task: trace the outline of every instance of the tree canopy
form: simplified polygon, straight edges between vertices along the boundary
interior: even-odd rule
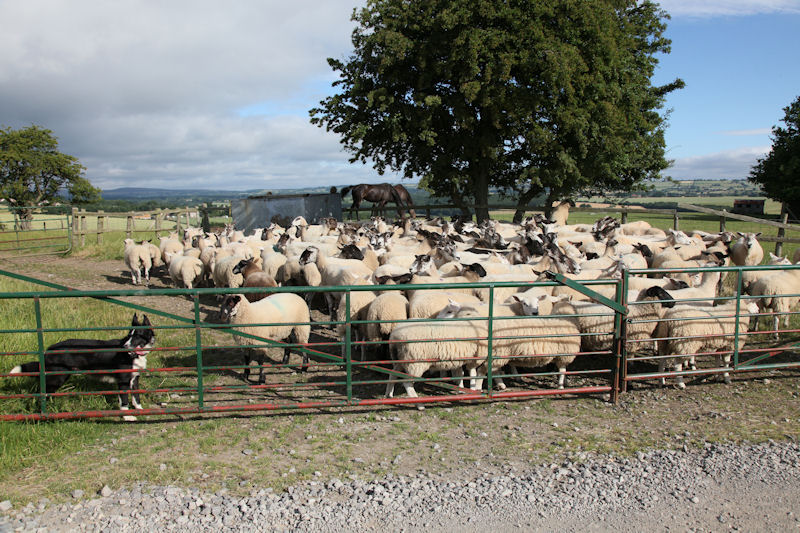
[[[60,190],[65,189],[70,195],[72,203],[78,204],[96,201],[99,197],[99,190],[93,187],[84,176],[84,169],[76,157],[58,152],[58,141],[50,130],[33,125],[19,130],[8,128],[0,129],[0,196],[5,198],[16,207],[24,218],[30,218],[31,214],[29,209],[19,209],[25,206],[34,206],[56,201]]]
[[[772,199],[787,203],[795,218],[800,216],[800,96],[783,110],[785,114],[783,120],[785,127],[773,126],[772,131],[772,138],[773,144],[769,153],[763,158],[759,159],[750,172],[749,181],[760,184],[766,196]]]
[[[663,86],[652,86],[650,80],[657,64],[656,53],[668,53],[670,41],[663,37],[667,15],[650,1],[624,0],[565,1],[561,0],[368,0],[366,8],[354,11],[353,54],[345,60],[327,59],[340,78],[333,83],[338,92],[310,111],[311,122],[339,134],[344,148],[352,154],[351,161],[372,162],[380,174],[391,168],[406,178],[421,177],[421,184],[436,195],[449,197],[457,204],[488,204],[490,187],[518,198],[521,206],[547,189],[551,200],[585,189],[606,190],[630,187],[665,170],[662,105],[666,94],[684,85],[680,79]],[[488,217],[488,209],[477,209],[480,220]]]

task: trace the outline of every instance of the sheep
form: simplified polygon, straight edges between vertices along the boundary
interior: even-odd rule
[[[763,250],[756,238],[761,235],[761,232],[755,233],[744,233],[738,232],[739,238],[730,246],[731,254],[731,259],[734,264],[738,266],[752,266],[760,264],[763,260],[764,254]]]
[[[243,276],[232,272],[233,268],[245,257],[237,255],[231,255],[215,260],[214,269],[212,273],[212,278],[216,287],[223,287],[236,288],[241,286],[243,282]]]
[[[775,270],[742,270],[742,288],[747,294],[751,294],[750,289],[755,282],[764,277],[775,273]],[[786,257],[781,257],[769,252],[769,259],[766,264],[770,266],[785,265],[789,265],[793,263]]]
[[[369,341],[385,341],[389,339],[392,331],[409,317],[409,302],[401,291],[393,290],[378,295],[368,306],[364,320],[369,321],[380,321],[379,323],[373,322],[364,325],[364,338]],[[383,344],[381,348],[386,351],[388,356],[388,345]]]
[[[612,349],[614,322],[614,315],[607,306],[598,303],[577,301],[579,302],[559,302],[554,306],[553,314],[574,314],[581,334],[581,345],[583,352],[606,351]],[[670,294],[660,287],[653,287],[642,290],[635,300],[636,304],[629,306],[628,320],[630,321],[626,329],[626,340],[637,344],[629,345],[628,352],[638,351],[637,346],[639,342],[651,338],[657,324],[667,308],[673,307],[675,303]]]
[[[265,248],[260,254],[262,261],[262,268],[265,273],[273,278],[276,278],[278,270],[282,265],[286,263],[288,259],[285,255],[270,248]]]
[[[151,269],[163,266],[164,264],[161,253],[160,249],[148,240],[141,242],[141,245],[146,248],[149,252],[151,257]]]
[[[258,339],[233,334],[234,341],[241,346],[255,346],[245,351],[244,362],[247,367],[244,371],[244,381],[249,380],[250,366],[254,360],[259,363],[259,384],[265,384],[265,375],[263,371],[263,361],[269,347],[259,346],[265,343],[264,338],[276,341],[284,341],[288,339],[291,344],[307,344],[310,336],[310,311],[302,297],[292,293],[277,293],[252,304],[241,294],[227,295],[222,304],[220,312],[231,324],[236,325],[235,331],[259,337]],[[302,371],[307,372],[309,364],[308,353],[302,352]],[[287,365],[292,348],[285,347],[282,363]]]
[[[800,270],[794,269],[774,273],[758,280],[750,286],[750,294],[755,297],[760,313],[768,310],[773,313],[773,335],[775,340],[779,340],[779,316],[783,315],[785,329],[789,324],[790,313],[800,302]]]
[[[376,294],[372,291],[351,291],[349,299],[349,317],[346,313],[348,307],[343,300],[336,309],[335,320],[340,323],[335,326],[336,333],[340,337],[344,337],[346,325],[346,322],[356,320],[364,320],[370,303],[376,299]],[[360,340],[363,336],[364,325],[358,324],[352,326],[351,330],[355,341]],[[351,285],[372,285],[368,280],[358,279]],[[363,344],[361,346],[361,360],[364,361],[365,348]],[[346,298],[343,294],[342,299]]]
[[[144,278],[149,283],[149,273],[152,263],[149,249],[141,245],[136,244],[132,239],[124,239],[124,261],[131,273],[132,281],[134,285],[141,284],[142,280],[142,269],[144,272]]]
[[[446,290],[426,290],[424,291],[413,291],[413,295],[408,297],[409,314],[409,318],[434,318],[449,304],[454,301],[464,306],[477,306],[481,304],[481,300],[472,294]]]
[[[497,319],[492,320],[492,372],[496,372],[507,365],[531,367],[542,367],[553,361],[558,369],[557,388],[564,389],[566,381],[566,368],[575,358],[581,349],[581,338],[577,322],[574,317],[558,316],[548,317],[552,309],[550,300],[548,296],[513,295],[510,299],[514,307],[494,306],[494,316],[525,316],[531,318]],[[476,374],[487,375],[488,364],[485,362],[469,375],[474,378]],[[472,380],[470,386],[475,390],[481,390],[483,377]],[[478,308],[480,316],[487,316],[488,306]],[[497,383],[500,388],[506,388],[501,378],[497,378]],[[488,329],[487,324],[483,324],[484,329]]]
[[[339,259],[326,257],[318,248],[311,246],[301,254],[299,261],[301,265],[315,263],[321,276],[321,286],[335,286],[350,285],[360,278],[369,279],[373,272],[361,262],[356,260]],[[325,296],[329,311],[331,315],[331,320],[335,319],[335,311],[342,293],[332,293],[326,292]]]
[[[163,263],[168,266],[170,264],[166,254],[168,253],[172,256],[183,252],[184,247],[182,242],[172,235],[168,237],[160,237],[159,250],[160,248]]]
[[[485,342],[481,343],[474,339],[486,338],[486,330],[480,321],[468,321],[429,323],[408,323],[398,324],[390,335],[390,352],[394,360],[393,365],[394,372],[402,372],[412,377],[420,378],[426,370],[441,371],[452,371],[459,377],[463,376],[463,367],[466,366],[471,372],[485,360],[486,356]],[[455,318],[466,318],[480,316],[474,308],[467,307],[460,310]],[[386,390],[386,398],[393,397],[397,376],[393,373],[389,378]],[[407,380],[402,382],[408,396],[412,398],[417,397],[412,381]],[[438,342],[418,342],[437,338]]]
[[[718,283],[720,276],[720,271],[714,271],[708,270],[703,272],[700,284],[694,287],[689,287],[682,289],[671,290],[669,293],[676,303],[700,306],[713,306],[717,295]],[[696,301],[686,302],[681,302],[688,299]]]
[[[167,255],[170,259],[169,268],[169,274],[172,281],[178,287],[182,281],[186,288],[191,289],[195,284],[195,280],[202,280],[204,271],[203,263],[200,259],[191,256],[179,255],[175,257],[168,253]]]
[[[552,212],[550,218],[556,225],[561,226],[566,226],[568,218],[570,206],[575,204],[570,200],[564,200],[555,207]]]
[[[750,314],[757,313],[758,308],[753,301],[746,304],[746,313],[735,315],[737,302],[729,302],[715,307],[707,307],[684,305],[676,306],[666,311],[655,332],[657,338],[659,373],[663,373],[667,366],[672,366],[677,373],[683,370],[683,361],[691,359],[697,354],[732,350],[735,331],[746,332]],[[716,353],[717,366],[730,367],[730,353]],[[682,376],[676,376],[676,383],[679,388],[685,388]],[[747,336],[743,335],[739,337],[739,349],[745,345]],[[730,376],[728,372],[723,372],[724,383],[730,383]],[[661,376],[660,382],[663,387],[666,383],[666,378]]]
[[[277,287],[276,281],[267,274],[263,272],[253,259],[243,259],[231,269],[232,274],[242,274],[243,278],[243,282],[242,287]],[[249,302],[256,302],[268,296],[267,292],[259,293],[246,293],[245,295]]]

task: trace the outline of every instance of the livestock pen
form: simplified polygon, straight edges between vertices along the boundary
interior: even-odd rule
[[[151,353],[147,370],[142,370],[142,389],[132,390],[142,396],[145,409],[134,412],[138,415],[177,415],[242,411],[340,407],[508,398],[572,393],[612,394],[615,381],[615,366],[598,363],[569,373],[576,385],[560,390],[540,382],[553,372],[533,372],[516,376],[509,373],[489,373],[488,382],[501,378],[518,377],[531,382],[505,391],[474,391],[457,385],[454,377],[422,376],[414,378],[389,367],[394,361],[379,359],[357,360],[353,355],[358,347],[385,344],[354,339],[353,329],[369,321],[354,320],[313,322],[314,334],[309,342],[301,345],[256,338],[258,344],[242,347],[230,341],[233,335],[248,336],[226,323],[215,323],[217,295],[251,292],[264,289],[149,289],[110,291],[75,291],[59,285],[3,271],[4,280],[13,279],[15,288],[22,286],[32,290],[1,292],[0,297],[15,322],[3,326],[0,360],[0,419],[84,418],[133,414],[110,406],[110,401],[119,391],[87,378],[86,374],[99,373],[74,370],[62,372],[79,376],[57,391],[40,392],[44,375],[9,374],[11,368],[25,361],[38,360],[47,373],[45,358],[47,346],[60,339],[79,337],[118,337],[128,330],[132,312],[149,314],[158,341]],[[309,354],[312,360],[310,372],[298,373],[300,362],[293,356],[287,364],[266,361],[264,368],[269,377],[262,385],[242,381],[241,349],[281,349],[288,346],[296,352]],[[420,398],[383,398],[384,385],[393,377],[415,381],[426,391]],[[163,311],[159,308],[169,298],[186,298],[192,302],[193,313],[187,317]],[[344,294],[342,305],[349,306],[350,295],[369,286],[337,287]],[[277,288],[274,292],[322,292],[331,288]],[[492,333],[471,340],[485,344],[491,357]],[[339,339],[331,330],[331,326],[342,326],[345,334]],[[464,287],[490,288],[489,284],[468,284]],[[410,287],[398,285],[385,290],[402,290]],[[491,324],[492,312],[484,320]],[[432,285],[425,289],[446,288]],[[429,344],[437,339],[424,339]]]
[[[653,371],[659,356],[652,349],[634,350],[625,333],[632,323],[627,310],[641,304],[626,301],[626,278],[576,283],[556,275],[550,283],[477,283],[458,286],[492,290],[507,286],[543,286],[564,283],[603,302],[612,320],[602,335],[608,337],[610,349],[574,352],[575,362],[567,370],[568,385],[561,390],[554,385],[559,371],[529,363],[537,357],[548,358],[565,354],[524,352],[503,353],[507,368],[495,368],[496,344],[519,337],[501,335],[493,325],[500,321],[524,321],[528,318],[499,316],[490,302],[485,315],[435,320],[435,324],[480,321],[485,333],[447,339],[475,343],[480,350],[458,360],[476,367],[482,357],[487,390],[470,390],[459,375],[413,375],[398,368],[403,362],[382,355],[362,360],[355,355],[362,348],[397,345],[396,339],[364,340],[356,338],[355,331],[371,321],[349,316],[351,295],[375,286],[278,288],[272,292],[316,293],[334,290],[343,294],[344,320],[312,322],[313,334],[306,344],[277,342],[238,331],[230,324],[219,322],[217,296],[260,291],[264,289],[146,289],[107,291],[80,291],[2,270],[0,277],[5,312],[0,333],[0,420],[86,418],[131,415],[185,415],[297,409],[319,409],[524,398],[569,394],[607,395],[612,402],[631,382],[686,375],[796,368],[799,364],[791,343],[796,341],[797,330],[782,330],[783,343],[764,345],[751,342],[749,359],[741,359],[742,350],[733,349],[732,368],[715,367],[668,373]],[[77,376],[60,390],[41,392],[45,374],[23,375],[9,373],[13,366],[32,359],[44,363],[47,346],[61,339],[79,337],[120,337],[128,330],[131,313],[148,313],[157,337],[147,369],[142,371],[140,394],[145,409],[127,412],[110,406],[118,391],[89,378],[93,372],[73,370],[63,372]],[[270,357],[263,365],[267,377],[262,384],[241,380],[244,369],[242,350],[269,349]],[[392,380],[409,381],[421,388],[421,396],[383,397],[386,384]],[[297,354],[282,364],[276,352],[289,346],[296,354],[308,353],[312,362],[309,372],[301,372]],[[614,284],[617,297],[608,300],[594,293],[592,285]],[[173,300],[189,301],[192,312],[182,314],[166,311]],[[257,344],[243,347],[232,341],[233,336],[250,336]],[[442,338],[420,338],[412,341],[424,347],[441,342]],[[528,360],[524,371],[510,370],[515,360]],[[749,297],[740,293],[727,297],[744,306]],[[423,348],[423,356],[413,362],[436,362]],[[420,286],[383,286],[380,290],[403,290]],[[499,380],[507,380],[510,386],[504,390],[494,390]],[[745,268],[725,268],[739,277]],[[454,287],[430,284],[426,291]],[[429,320],[403,320],[404,324],[425,323]],[[527,338],[558,336],[529,333]]]

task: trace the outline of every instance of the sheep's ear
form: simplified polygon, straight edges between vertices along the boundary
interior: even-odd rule
[[[755,238],[759,237],[762,233],[763,232],[758,232],[754,234],[754,238]]]
[[[510,298],[516,302],[521,303],[522,303],[523,300],[517,295],[511,295],[511,297]]]

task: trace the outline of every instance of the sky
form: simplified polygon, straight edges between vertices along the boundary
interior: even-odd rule
[[[35,124],[53,131],[63,152],[77,157],[86,168],[86,177],[101,190],[128,187],[229,190],[273,189],[401,181],[397,175],[379,175],[370,165],[350,164],[337,136],[309,123],[308,110],[332,93],[335,76],[326,58],[344,59],[351,53],[352,10],[364,0],[240,0],[233,2],[201,0],[113,0],[0,0],[0,127],[20,128]],[[653,81],[657,85],[682,77],[687,87],[668,96],[667,156],[674,164],[663,173],[676,179],[745,178],[755,161],[769,152],[771,127],[781,124],[784,108],[800,95],[800,0],[662,0],[660,6],[671,15],[666,35],[672,40],[672,53],[659,56],[660,64]]]

